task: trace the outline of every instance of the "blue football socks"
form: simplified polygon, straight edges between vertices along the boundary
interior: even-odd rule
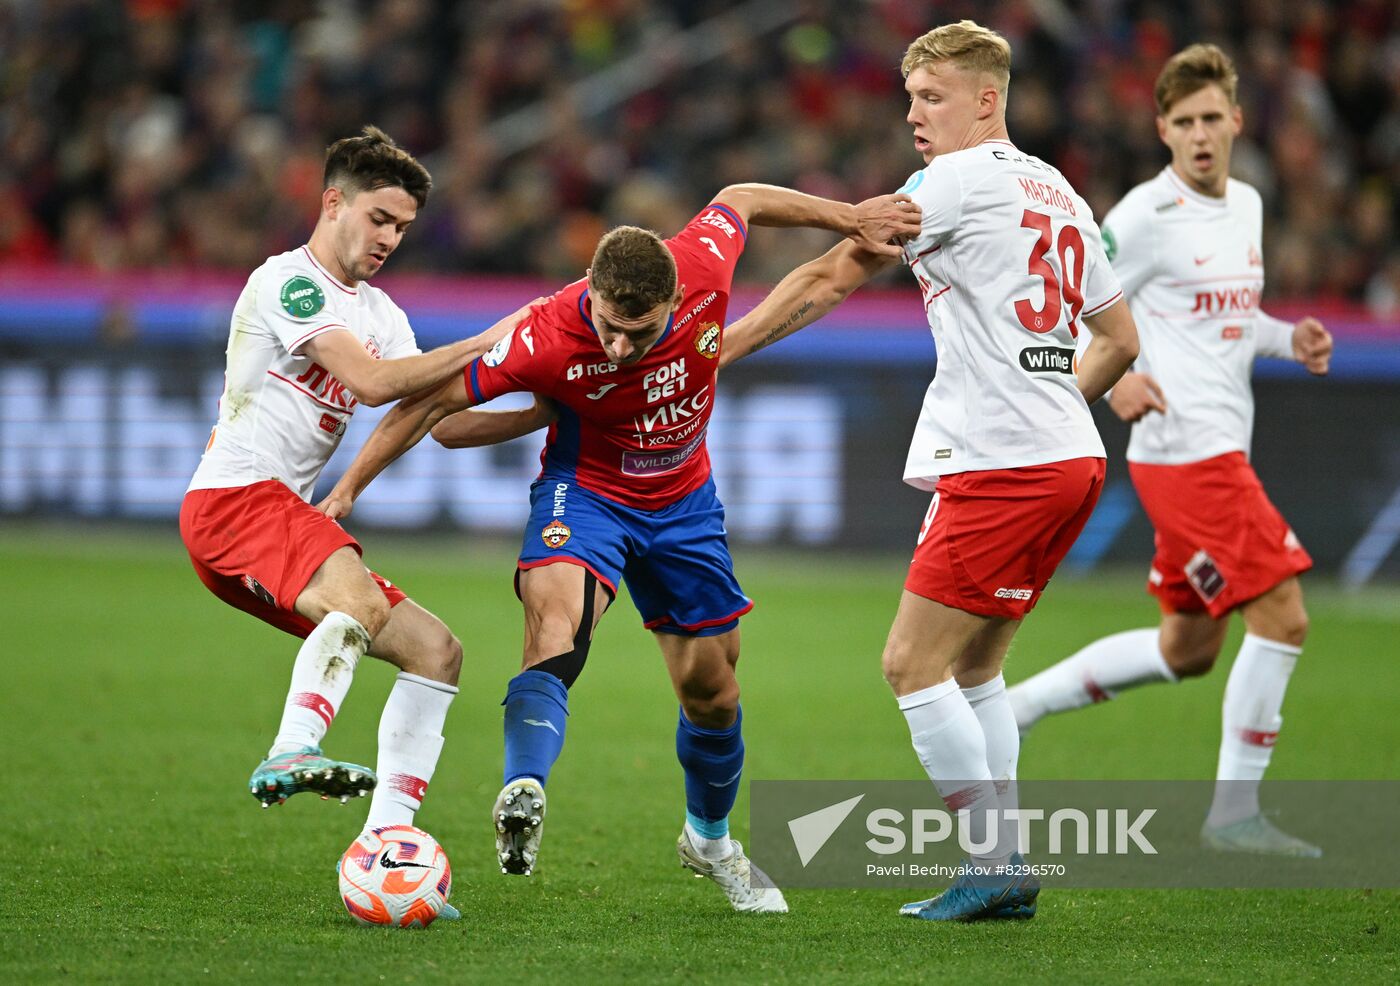
[[[676,735],[677,756],[684,770],[688,822],[695,833],[705,838],[720,838],[728,834],[728,818],[737,797],[744,760],[744,746],[741,732],[742,712],[740,708],[734,724],[724,729],[709,729],[693,725],[681,710]]]
[[[505,708],[504,721],[505,756],[503,784],[524,777],[534,777],[543,784],[547,782],[549,771],[561,753],[564,740],[567,712],[568,690],[559,678],[546,672],[525,670],[510,680],[503,704]]]

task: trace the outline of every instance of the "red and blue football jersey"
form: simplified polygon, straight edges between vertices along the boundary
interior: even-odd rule
[[[660,338],[637,364],[620,367],[610,361],[593,326],[587,281],[575,282],[533,309],[517,330],[464,370],[468,394],[476,405],[510,392],[531,392],[552,398],[559,407],[559,420],[550,428],[542,458],[542,475],[569,482],[636,509],[655,510],[676,502],[702,485],[712,472],[705,439],[713,404],[715,382],[734,267],[744,247],[748,230],[734,211],[718,202],[707,207],[676,235],[665,242],[675,258],[683,299]]]

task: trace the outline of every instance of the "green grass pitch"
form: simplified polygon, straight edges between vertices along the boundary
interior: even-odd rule
[[[333,864],[360,828],[366,803],[343,807],[304,797],[262,812],[243,786],[276,725],[296,642],[219,603],[198,584],[172,530],[90,531],[11,524],[0,537],[7,633],[1,707],[6,756],[5,839],[0,884],[0,982],[221,982],[463,983],[487,980],[577,982],[993,982],[1006,980],[1291,982],[1331,975],[1382,982],[1400,979],[1400,891],[1049,891],[1031,923],[942,927],[897,918],[905,892],[793,891],[789,916],[756,919],[732,913],[716,888],[681,871],[673,850],[684,802],[672,739],[677,708],[654,646],[625,599],[605,619],[573,698],[568,745],[551,781],[551,807],[538,874],[526,880],[496,873],[487,813],[500,781],[500,697],[519,660],[520,622],[508,547],[366,538],[369,561],[453,626],[467,650],[461,693],[449,719],[446,750],[419,821],[449,849],[463,921],[412,932],[357,928],[338,902]],[[878,657],[902,578],[902,563],[774,556],[739,549],[739,574],[759,607],[744,622],[742,676],[749,778],[919,778],[905,727],[878,672]],[[1399,666],[1400,597],[1391,589],[1348,597],[1309,582],[1313,633],[1291,688],[1272,777],[1400,778]],[[1159,687],[1041,725],[1022,753],[1023,777],[1211,777],[1215,761],[1224,670],[1176,688]],[[1103,633],[1152,623],[1156,612],[1136,576],[1057,581],[1023,629],[1007,667],[1014,682]],[[327,743],[336,756],[373,764],[375,723],[393,677],[387,666],[367,660]],[[740,796],[735,833],[746,835],[747,799]]]

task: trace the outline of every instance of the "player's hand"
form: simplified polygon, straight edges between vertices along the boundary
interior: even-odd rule
[[[918,235],[921,229],[921,209],[907,194],[889,194],[868,199],[855,206],[857,230],[848,237],[867,252],[896,257],[902,255],[902,242]]]
[[[505,336],[515,331],[529,316],[530,309],[548,300],[548,297],[537,297],[508,315],[503,317],[481,333],[475,339],[484,350],[488,350]]]
[[[1320,321],[1312,317],[1306,317],[1295,324],[1292,339],[1294,357],[1312,374],[1321,376],[1328,373],[1333,347],[1333,338]]]
[[[333,489],[321,502],[316,505],[316,509],[320,511],[333,520],[338,520],[349,516],[353,508],[354,499]]]
[[[1128,372],[1114,386],[1109,396],[1109,406],[1119,418],[1126,422],[1136,422],[1150,412],[1154,411],[1165,414],[1167,410],[1166,402],[1158,383],[1149,375],[1144,373]]]

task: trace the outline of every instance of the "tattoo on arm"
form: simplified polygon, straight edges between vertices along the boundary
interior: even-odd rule
[[[752,354],[782,338],[808,315],[815,306],[813,302],[809,300],[804,303],[783,321],[774,326],[768,333],[748,349],[745,355]]]

